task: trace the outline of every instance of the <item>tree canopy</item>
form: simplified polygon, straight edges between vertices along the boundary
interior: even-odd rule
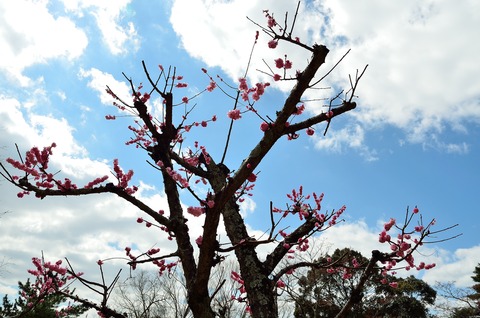
[[[62,295],[53,293],[39,299],[36,293],[36,288],[32,284],[29,279],[24,283],[18,281],[19,297],[12,302],[8,299],[8,295],[5,295],[2,300],[2,306],[0,306],[0,316],[5,318],[12,317],[38,318],[78,317],[89,308],[76,304],[71,304],[68,299],[68,298]]]
[[[336,249],[332,255],[327,255],[318,261],[321,262],[329,258],[333,262],[338,262],[344,265],[342,270],[330,268],[311,268],[306,275],[299,279],[299,293],[291,292],[292,299],[295,303],[295,317],[335,317],[336,315],[349,299],[351,294],[361,277],[362,272],[358,270],[363,264],[368,263],[368,259],[355,250],[346,249]],[[428,313],[427,305],[433,305],[436,295],[435,290],[423,281],[411,276],[404,278],[398,278],[379,270],[372,275],[372,279],[365,285],[359,301],[355,303],[347,317],[427,317]]]

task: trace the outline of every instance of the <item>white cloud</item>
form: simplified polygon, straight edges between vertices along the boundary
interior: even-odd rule
[[[480,108],[478,102],[480,65],[477,60],[480,52],[480,43],[473,41],[480,19],[476,13],[480,8],[476,2],[452,3],[448,1],[431,1],[385,2],[374,0],[363,2],[348,0],[338,1],[329,0],[310,2],[305,10],[303,1],[296,27],[298,36],[311,44],[315,42],[326,44],[331,50],[321,74],[330,67],[351,47],[352,51],[324,85],[336,84],[340,88],[348,89],[348,74],[354,74],[356,69],[362,69],[366,64],[370,65],[356,92],[360,96],[357,109],[352,112],[352,128],[342,133],[350,133],[350,138],[364,144],[366,139],[360,140],[355,135],[359,126],[366,131],[372,128],[392,125],[402,129],[411,143],[429,143],[429,136],[433,131],[440,139],[448,129],[465,131],[468,123],[480,124]],[[296,6],[289,1],[274,1],[250,2],[238,1],[176,0],[173,5],[171,23],[182,41],[183,47],[193,56],[200,59],[209,65],[221,67],[234,79],[241,75],[247,62],[240,58],[248,55],[256,27],[242,17],[248,16],[260,23],[264,23],[263,8],[275,13],[277,20],[283,22],[284,12],[289,11],[292,16]],[[279,46],[275,51],[266,48],[266,36],[262,34],[255,52],[251,73],[255,79],[261,76],[253,71],[257,68],[264,70],[263,58],[269,63],[286,53],[294,62],[294,68],[301,68],[308,55],[299,52],[298,48],[288,45]],[[443,151],[465,152],[469,146],[460,144],[442,147]],[[348,146],[363,150],[357,143],[349,142]],[[311,103],[310,108],[322,110]],[[329,14],[325,20],[323,14]],[[329,97],[324,94],[319,97]]]
[[[106,0],[101,1],[95,0],[63,0],[67,12],[71,12],[79,16],[86,14],[92,15],[96,19],[97,26],[102,35],[104,41],[111,53],[115,55],[138,50],[140,42],[137,32],[133,23],[129,21],[126,25],[122,25],[121,22],[124,13],[131,1],[129,0],[110,1]]]
[[[433,270],[426,272],[423,278],[426,281],[430,284],[437,282],[445,282],[454,281],[457,287],[471,287],[474,283],[471,277],[475,268],[479,264],[478,257],[480,250],[480,245],[479,245],[468,248],[460,248],[453,252],[442,251],[437,254],[437,266]]]
[[[247,196],[244,196],[244,201],[240,203],[240,212],[242,216],[242,217],[246,218],[249,213],[253,213],[254,212],[256,208],[256,204],[254,200]]]
[[[16,143],[23,154],[28,149],[34,146],[41,148],[48,146],[54,142],[58,145],[53,150],[54,155],[51,157],[51,161],[63,174],[80,179],[96,177],[108,174],[110,170],[105,161],[101,161],[88,159],[88,151],[82,146],[80,146],[74,137],[74,128],[63,118],[56,118],[49,116],[38,115],[30,112],[31,109],[25,107],[16,99],[0,96],[0,101],[5,107],[0,107],[0,114],[2,121],[0,128],[3,134],[0,134],[0,144],[6,146],[7,150],[5,156],[11,156],[18,159],[13,147],[12,140]]]
[[[88,40],[84,32],[77,27],[72,20],[65,16],[55,17],[47,10],[48,1],[32,1],[21,0],[17,1],[0,1],[0,47],[2,47],[2,58],[0,62],[0,68],[9,77],[19,82],[23,86],[30,85],[30,79],[22,74],[26,67],[39,63],[45,63],[52,59],[63,58],[70,60],[77,58],[81,55],[87,46]]]
[[[99,97],[102,103],[105,105],[111,106],[114,100],[111,95],[106,92],[106,85],[122,100],[127,103],[131,102],[131,97],[130,88],[125,81],[119,81],[114,78],[111,74],[101,71],[95,68],[92,68],[88,70],[80,69],[79,74],[78,74],[80,78],[85,78],[89,79],[88,86],[99,94]]]
[[[315,147],[319,149],[324,149],[331,152],[342,153],[347,149],[350,148],[356,149],[367,161],[374,161],[378,159],[375,151],[368,148],[364,143],[365,137],[365,130],[360,124],[354,124],[354,125],[345,127],[337,130],[330,128],[326,135],[318,133],[313,136],[314,137]]]

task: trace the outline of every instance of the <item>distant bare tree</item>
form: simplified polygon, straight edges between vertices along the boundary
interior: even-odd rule
[[[119,284],[116,290],[114,301],[118,311],[127,314],[128,317],[141,318],[174,317],[186,317],[189,311],[186,302],[186,298],[184,285],[177,279],[172,279],[173,276],[178,277],[179,275],[174,272],[168,274],[160,275],[156,272],[151,272],[143,270],[134,273],[136,274]]]
[[[1,278],[6,271],[5,267],[9,264],[7,260],[6,260],[4,256],[0,261],[0,276]],[[7,213],[9,212],[7,211],[0,213],[0,218]]]
[[[118,283],[114,299],[115,306],[118,312],[126,313],[128,317],[141,318],[172,317],[192,317],[192,314],[188,307],[187,300],[187,292],[183,277],[184,277],[179,268],[163,275],[153,272],[143,271],[135,272],[136,275],[129,278],[122,283]],[[212,307],[217,317],[228,318],[247,317],[246,303],[241,303],[232,297],[239,293],[236,281],[228,278],[231,272],[239,270],[234,261],[224,261],[213,269],[210,289],[214,291],[212,297]]]
[[[440,296],[445,300],[436,304],[436,310],[442,313],[442,317],[449,317],[453,318],[466,317],[476,317],[475,313],[479,311],[478,302],[470,297],[474,291],[471,287],[463,288],[456,287],[454,281],[448,282],[438,282],[435,284],[435,288]]]

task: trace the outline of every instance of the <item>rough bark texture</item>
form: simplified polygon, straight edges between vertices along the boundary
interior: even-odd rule
[[[272,128],[266,132],[264,136],[253,150],[229,183],[222,195],[222,203],[225,207],[222,212],[224,217],[226,231],[233,245],[249,239],[245,224],[239,212],[239,208],[232,198],[234,193],[240,187],[250,174],[260,163],[279,138],[285,134],[285,124],[290,117],[294,113],[301,98],[317,71],[324,62],[329,50],[324,46],[315,46],[311,61],[298,79],[297,83],[290,93]],[[244,281],[253,318],[277,317],[278,313],[275,283],[269,278],[275,266],[267,266],[259,260],[255,250],[256,244],[239,244],[235,251],[240,267],[241,274]]]

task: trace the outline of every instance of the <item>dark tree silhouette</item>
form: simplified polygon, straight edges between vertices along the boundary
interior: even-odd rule
[[[299,279],[299,290],[287,290],[295,304],[295,317],[335,317],[340,310],[349,299],[352,292],[361,277],[362,264],[368,263],[368,259],[356,251],[346,248],[335,250],[332,255],[328,255],[319,260],[320,264],[328,259],[332,261],[342,263],[343,268],[332,269],[318,268],[311,268],[306,275]],[[372,279],[366,284],[362,292],[361,299],[352,307],[352,311],[346,317],[428,317],[428,312],[426,305],[433,305],[437,292],[426,283],[412,276],[405,278],[400,278],[384,273],[380,269],[372,275]]]
[[[436,287],[440,294],[447,299],[454,301],[455,305],[448,304],[446,305],[441,305],[441,310],[447,313],[450,318],[476,317],[480,316],[480,262],[474,269],[472,279],[476,283],[469,288],[457,288],[454,286],[454,282],[441,283],[437,283]],[[457,304],[463,304],[460,306]]]
[[[40,317],[44,318],[71,317],[78,317],[89,308],[80,305],[70,304],[67,297],[53,293],[44,297],[37,303],[31,303],[30,300],[40,300],[36,296],[36,288],[32,284],[29,279],[24,283],[18,281],[19,293],[19,297],[14,302],[10,302],[7,295],[4,296],[0,310],[0,317],[6,318],[11,317],[37,318]]]

